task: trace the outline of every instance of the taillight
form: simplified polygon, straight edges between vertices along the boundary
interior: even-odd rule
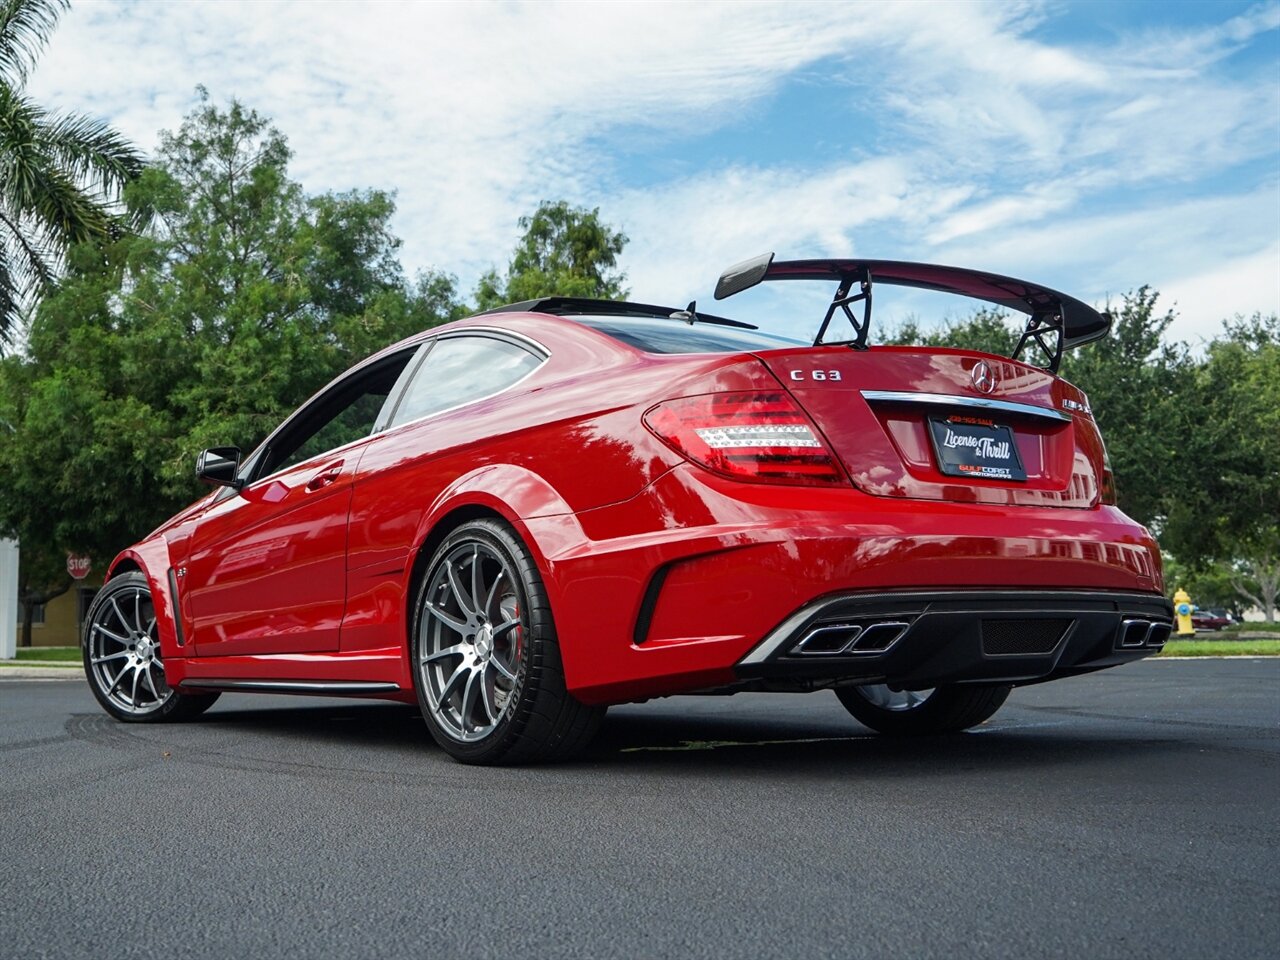
[[[812,423],[789,395],[783,392],[757,391],[709,394],[666,401],[650,409],[643,418],[647,427],[660,439],[693,462],[709,470],[734,479],[761,482],[818,485],[844,485],[844,475]]]

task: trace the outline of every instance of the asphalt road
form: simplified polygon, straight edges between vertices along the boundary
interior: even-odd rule
[[[391,704],[226,695],[200,723],[165,727],[116,724],[101,713],[82,681],[0,681],[0,952],[1,957],[588,957],[1273,957],[1280,953],[1280,659],[1147,662],[1021,691],[980,731],[927,741],[895,742],[866,735],[830,694],[681,698],[612,710],[598,749],[590,760],[555,768],[479,769],[452,764],[430,741],[415,711]]]

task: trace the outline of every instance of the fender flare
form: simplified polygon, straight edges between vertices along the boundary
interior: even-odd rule
[[[111,562],[104,580],[104,584],[123,572],[135,569],[144,575],[152,595],[162,659],[178,658],[187,654],[179,640],[182,628],[175,618],[175,600],[170,578],[171,566],[168,542],[162,537],[157,537],[122,550]]]
[[[510,464],[489,464],[459,477],[445,488],[424,513],[415,534],[406,569],[406,625],[412,621],[413,585],[435,546],[450,526],[449,517],[456,515],[495,514],[513,527],[532,554],[554,609],[559,598],[550,559],[586,537],[572,509],[546,480],[526,468]]]

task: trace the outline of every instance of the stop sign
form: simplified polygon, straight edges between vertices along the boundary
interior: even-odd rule
[[[70,576],[77,580],[83,580],[91,570],[91,558],[83,555],[68,554],[66,564],[66,568]]]

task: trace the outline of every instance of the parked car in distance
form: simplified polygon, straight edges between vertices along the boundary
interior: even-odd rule
[[[1192,613],[1193,627],[1197,630],[1219,631],[1235,625],[1237,621],[1224,611],[1218,610],[1198,610]]]
[[[1035,284],[980,271],[896,261],[826,260],[775,262],[770,254],[729,268],[716,286],[718,300],[764,281],[830,281],[836,290],[814,337],[791,339],[688,308],[552,297],[507,306],[423,332],[362,361],[305,403],[247,456],[232,446],[204,450],[196,473],[217,488],[118,556],[86,619],[83,661],[95,696],[110,715],[132,723],[195,717],[225,691],[381,697],[418,704],[433,739],[458,761],[505,764],[568,757],[588,744],[608,705],[674,694],[832,691],[857,721],[888,735],[957,732],[991,718],[1013,688],[1111,667],[1158,652],[1172,631],[1158,548],[1147,530],[1120,511],[1106,452],[1085,393],[1056,375],[1063,351],[1106,336],[1111,319],[1076,299]],[[870,344],[872,288],[917,287],[992,303],[1027,315],[1025,333],[1014,354]]]

